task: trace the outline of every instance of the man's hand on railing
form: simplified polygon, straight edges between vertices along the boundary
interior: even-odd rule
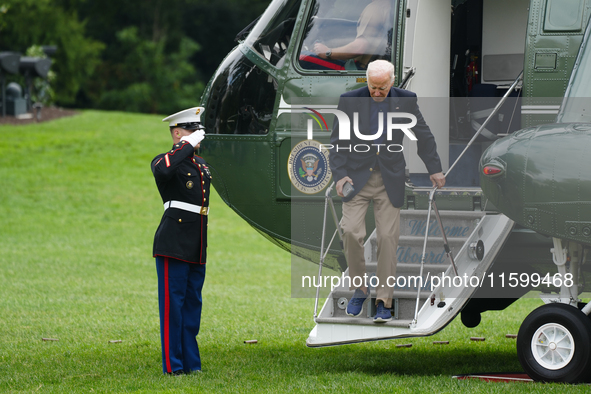
[[[430,179],[432,182],[433,187],[437,186],[439,188],[445,187],[444,186],[446,182],[446,179],[443,173],[441,172],[440,172],[430,175]]]

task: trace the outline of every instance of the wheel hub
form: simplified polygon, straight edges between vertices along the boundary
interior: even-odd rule
[[[536,361],[543,367],[550,370],[557,370],[566,366],[571,360],[574,354],[575,348],[575,342],[572,335],[567,328],[557,323],[548,323],[538,328],[532,338],[531,347],[532,353]]]

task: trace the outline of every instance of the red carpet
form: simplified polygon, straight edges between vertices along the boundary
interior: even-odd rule
[[[487,373],[477,374],[457,375],[452,377],[454,378],[463,380],[470,379],[477,379],[489,382],[534,382],[526,373],[521,372],[519,373]]]

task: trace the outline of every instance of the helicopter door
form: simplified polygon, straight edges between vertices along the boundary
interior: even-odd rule
[[[536,3],[534,7],[530,6],[524,76],[524,100],[522,108],[522,127],[529,127],[544,123],[553,123],[557,114],[579,51],[590,15],[591,0],[577,1],[551,0],[531,0]]]

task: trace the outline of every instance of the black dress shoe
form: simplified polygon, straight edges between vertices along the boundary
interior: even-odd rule
[[[178,370],[176,371],[175,371],[171,373],[166,373],[166,375],[171,375],[175,376],[180,375],[184,375],[186,372],[183,370]]]

